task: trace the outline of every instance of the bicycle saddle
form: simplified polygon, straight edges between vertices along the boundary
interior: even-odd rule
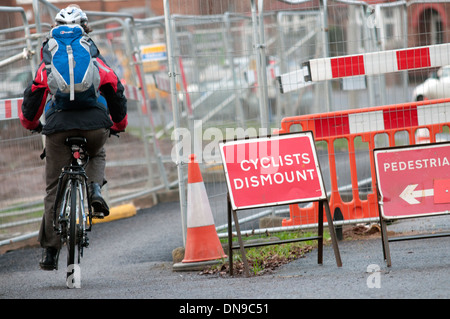
[[[65,143],[65,144],[69,146],[75,145],[79,146],[88,144],[87,143],[87,141],[85,137],[73,136],[75,137],[70,137],[66,138]]]

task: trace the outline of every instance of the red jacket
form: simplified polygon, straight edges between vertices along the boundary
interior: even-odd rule
[[[46,42],[45,41],[41,53],[42,60],[39,66],[34,79],[24,91],[24,98],[22,106],[22,111],[19,117],[22,125],[27,129],[33,130],[38,127],[40,118],[45,110],[45,124],[42,131],[43,134],[48,135],[54,133],[73,129],[90,130],[102,128],[110,128],[116,131],[124,131],[127,125],[127,100],[124,94],[124,88],[118,77],[115,73],[108,65],[93,42],[91,46],[92,55],[95,59],[98,66],[101,80],[98,89],[101,94],[106,100],[107,107],[100,101],[90,107],[78,110],[62,111],[55,111],[56,107],[55,102],[48,99],[50,93],[47,81],[47,72],[46,63],[51,55]]]

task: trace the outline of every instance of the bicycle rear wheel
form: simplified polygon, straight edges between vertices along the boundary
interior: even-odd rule
[[[80,276],[78,263],[76,260],[78,242],[77,242],[79,229],[77,216],[78,194],[78,188],[76,182],[71,182],[70,208],[69,225],[68,229],[67,240],[66,244],[68,249],[67,254],[67,276],[66,283],[69,288],[80,288]]]

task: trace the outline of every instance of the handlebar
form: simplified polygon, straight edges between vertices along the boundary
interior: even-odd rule
[[[43,126],[41,122],[39,122],[38,126],[34,129],[30,130],[32,134],[37,133],[39,134],[39,132],[40,134],[43,128]]]
[[[120,131],[117,131],[110,128],[109,138],[110,137],[113,135],[117,137],[117,138],[121,137],[119,135]]]

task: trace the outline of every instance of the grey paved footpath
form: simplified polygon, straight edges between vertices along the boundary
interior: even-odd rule
[[[324,247],[324,265],[317,265],[317,251],[313,251],[304,257],[279,268],[274,273],[250,278],[202,275],[197,272],[175,272],[172,268],[172,250],[182,245],[180,226],[179,205],[175,203],[165,203],[139,212],[135,217],[97,225],[91,235],[91,245],[82,261],[82,289],[66,289],[64,268],[50,273],[37,269],[41,250],[35,247],[12,251],[0,256],[0,299],[18,298],[23,299],[87,299],[91,298],[108,299],[176,299],[185,300],[207,299],[222,302],[241,299],[301,299],[310,298],[321,299],[342,298],[355,299],[377,298],[384,299],[429,298],[448,299],[450,295],[450,237],[406,241],[390,243],[392,267],[387,267],[383,259],[381,239],[346,241],[338,242],[343,264],[341,268],[337,268],[331,244]],[[417,221],[407,221],[389,226],[390,231],[409,231],[414,228],[423,231],[441,231],[450,229],[450,215],[428,218]],[[65,256],[62,252],[60,267],[64,264]]]

